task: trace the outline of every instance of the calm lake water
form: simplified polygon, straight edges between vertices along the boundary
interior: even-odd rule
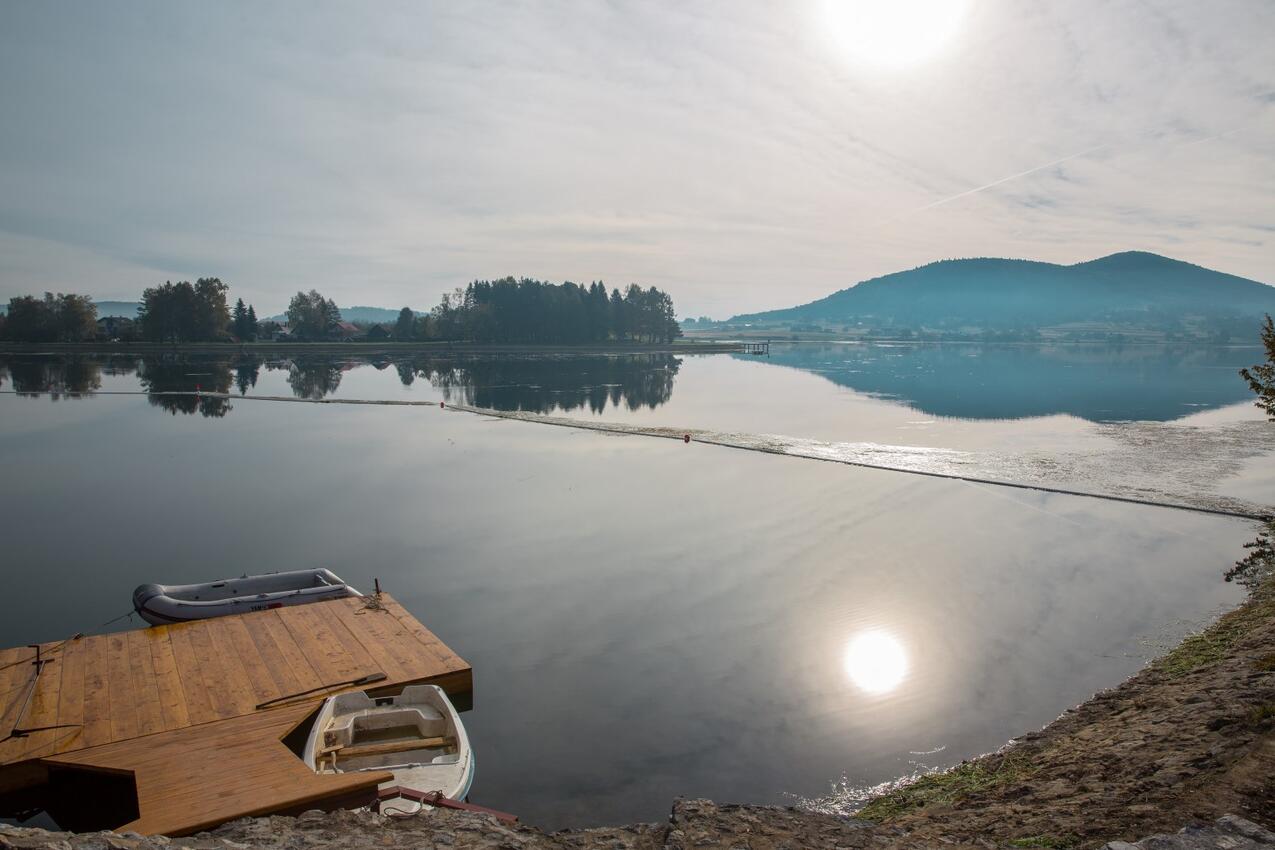
[[[973,484],[669,441],[559,428],[425,407],[319,405],[104,393],[201,389],[250,395],[435,400],[596,420],[996,453],[1097,452],[1152,426],[1202,440],[1265,428],[1235,370],[1261,359],[1257,349],[794,345],[763,358],[730,355],[587,357],[270,358],[266,359],[0,356],[0,551],[8,584],[0,625],[2,646],[59,639],[123,614],[134,586],[324,565],[362,588],[375,579],[475,667],[474,708],[465,715],[479,764],[473,799],[547,828],[663,819],[674,796],[704,796],[723,801],[841,805],[854,789],[985,752],[1136,671],[1148,658],[1242,597],[1220,577],[1255,533],[1245,520]],[[1232,455],[1208,486],[1257,503],[1275,503],[1271,456],[1266,450]],[[1166,462],[1145,439],[1122,450],[1151,467]],[[1137,479],[1137,461],[1117,474]]]

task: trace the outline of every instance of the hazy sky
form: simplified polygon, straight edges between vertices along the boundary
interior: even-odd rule
[[[863,279],[947,257],[994,255],[1074,262],[1127,248],[1152,251],[1275,283],[1275,2],[1264,0],[996,1],[918,0],[899,26],[872,16],[901,0],[869,1],[861,21],[821,0],[690,2],[389,3],[71,2],[5,0],[0,18],[0,296],[50,289],[131,300],[163,280],[219,276],[263,314],[279,311],[293,291],[316,287],[342,304],[430,307],[442,292],[474,278],[513,275],[658,286],[671,292],[682,315],[725,315],[807,301]]]

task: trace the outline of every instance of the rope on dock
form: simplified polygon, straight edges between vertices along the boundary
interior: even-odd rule
[[[835,463],[842,465],[978,484],[1171,509],[1256,521],[1268,521],[1273,517],[1271,512],[1237,506],[1211,506],[1021,482],[877,463],[849,458],[807,453],[783,443],[761,441],[754,437],[745,442],[744,435],[653,426],[642,426],[600,421],[596,422],[517,411],[505,411],[444,402],[417,400],[376,400],[337,398],[313,399],[284,396],[236,395],[227,392],[163,391],[95,391],[79,393],[23,392],[0,390],[4,394],[38,395],[55,394],[82,396],[102,395],[183,396],[242,400],[341,405],[373,405],[419,407],[435,407],[482,416],[631,436],[642,436],[700,443],[738,450]]]

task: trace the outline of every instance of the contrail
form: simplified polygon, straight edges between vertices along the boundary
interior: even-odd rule
[[[911,214],[928,210],[961,198],[981,192],[985,190],[1061,164],[1071,160],[1091,154],[1108,146],[1104,144],[1032,168],[962,192],[914,209],[904,214]]]

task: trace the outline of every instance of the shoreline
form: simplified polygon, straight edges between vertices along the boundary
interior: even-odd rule
[[[944,772],[924,775],[874,797],[854,815],[824,814],[796,808],[677,800],[668,822],[545,832],[533,826],[500,824],[486,815],[435,810],[402,819],[349,811],[245,819],[172,844],[181,847],[325,848],[397,847],[648,850],[667,848],[811,848],[1040,847],[1080,850],[1170,833],[1200,824],[1234,825],[1233,815],[1268,829],[1275,825],[1275,578],[1267,578],[1239,605],[1114,688],[1096,694],[1040,730],[1019,736],[999,751],[965,761]],[[0,847],[39,850],[87,850],[100,847],[159,848],[170,844],[170,839],[103,833],[68,834],[0,825]]]

